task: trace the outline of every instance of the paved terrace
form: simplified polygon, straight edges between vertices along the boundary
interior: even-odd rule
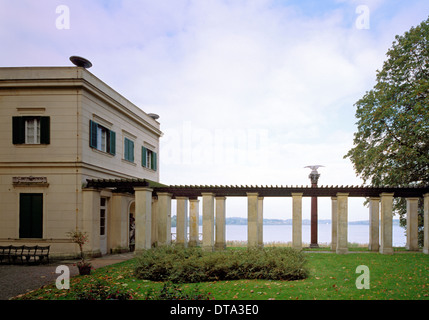
[[[135,194],[136,212],[136,251],[150,248],[152,244],[167,245],[171,244],[171,199],[177,200],[177,244],[187,246],[199,245],[198,235],[199,217],[199,198],[202,198],[203,234],[202,246],[204,250],[225,249],[225,202],[227,197],[248,197],[248,246],[263,246],[262,228],[263,204],[264,197],[292,197],[292,214],[293,226],[292,247],[302,248],[302,197],[332,197],[332,250],[339,254],[348,253],[347,241],[348,197],[364,197],[369,199],[369,212],[370,230],[369,249],[385,254],[393,254],[392,239],[393,197],[407,198],[407,249],[417,251],[418,217],[418,203],[421,198],[424,202],[424,253],[429,254],[429,186],[320,186],[316,187],[302,186],[257,186],[179,185],[170,186],[143,179],[93,179],[88,181],[86,189],[92,191],[91,197],[100,197],[100,190],[107,189],[117,193],[131,193]],[[189,211],[189,240],[187,235]],[[90,201],[98,201],[94,198],[89,198]]]

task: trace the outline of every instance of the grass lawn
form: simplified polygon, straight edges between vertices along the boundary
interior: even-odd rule
[[[382,255],[378,253],[365,252],[342,255],[309,251],[305,253],[310,271],[310,276],[304,280],[288,281],[248,280],[220,281],[178,285],[183,292],[197,292],[207,294],[211,299],[220,300],[256,300],[260,299],[291,300],[348,300],[352,299],[377,300],[395,299],[400,300],[429,300],[429,256],[422,253],[405,253],[397,252],[393,255]],[[112,290],[120,289],[126,290],[132,294],[133,299],[145,299],[149,293],[160,293],[165,283],[137,279],[133,274],[136,263],[136,258],[125,262],[94,270],[90,276],[76,276],[70,280],[70,290],[60,290],[56,288],[55,283],[25,295],[20,299],[73,299],[73,292],[80,290],[88,290],[96,280],[107,281]],[[360,264],[369,267],[369,289],[356,289],[356,280],[362,273],[356,273],[356,269]]]

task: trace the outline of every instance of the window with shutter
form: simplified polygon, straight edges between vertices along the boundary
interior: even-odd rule
[[[46,116],[16,116],[12,118],[12,139],[13,144],[50,144],[50,117]]]
[[[145,147],[142,147],[142,165],[143,167],[151,169],[155,171],[157,170],[157,153]]]
[[[99,124],[91,120],[90,121],[90,132],[89,141],[90,147],[110,154],[115,155],[116,153],[116,134],[114,131],[110,130]]]

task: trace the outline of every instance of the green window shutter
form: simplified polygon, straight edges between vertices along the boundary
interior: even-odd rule
[[[50,117],[45,116],[41,116],[43,117],[40,117],[40,143],[43,144],[50,144]]]
[[[142,148],[142,165],[143,167],[147,167],[147,156],[146,158],[147,152],[147,148],[143,147]]]
[[[129,160],[132,162],[134,162],[134,142],[130,140],[129,141],[129,157],[130,155]]]
[[[129,140],[126,138],[124,138],[124,158],[125,160],[129,160]]]
[[[89,141],[90,147],[95,148],[97,148],[97,123],[91,120],[90,121],[90,134]]]
[[[114,131],[110,131],[110,133],[109,138],[110,136],[109,152],[110,154],[115,155],[116,153],[116,133]]]
[[[15,116],[12,119],[12,139],[13,144],[24,144],[25,142],[25,122],[23,117]]]
[[[156,172],[157,168],[157,153],[156,153],[152,151],[151,158],[151,169],[155,170]]]
[[[127,138],[125,138],[124,141],[124,158],[129,161],[132,162],[134,162],[134,142]]]

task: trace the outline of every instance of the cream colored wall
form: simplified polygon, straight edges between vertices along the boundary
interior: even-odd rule
[[[53,257],[78,254],[78,247],[67,239],[66,233],[77,228],[91,232],[91,242],[85,249],[94,253],[100,250],[99,238],[99,203],[97,199],[82,191],[82,187],[87,178],[117,178],[136,177],[159,181],[159,123],[86,70],[72,67],[73,68],[0,68],[0,170],[0,244],[10,244],[16,242],[20,244],[50,244]],[[43,239],[19,239],[19,192],[44,193],[43,232]],[[50,145],[12,145],[12,117],[26,115],[50,116]],[[122,248],[128,246],[128,209],[133,197],[109,195],[108,248]],[[89,147],[89,119],[99,122],[101,118],[111,124],[111,130],[116,131],[116,155],[112,156]],[[141,166],[141,148],[143,144],[158,153],[158,170],[154,171]],[[49,186],[14,186],[11,179],[16,176],[25,176],[46,177]],[[130,134],[135,138],[134,165],[123,159],[123,137]]]
[[[9,151],[0,153],[0,163],[8,162],[15,163],[20,162],[39,163],[75,162],[78,150],[77,122],[78,118],[77,96],[70,90],[58,89],[22,89],[20,90],[0,90],[0,149]],[[12,116],[31,116],[49,116],[51,128],[50,145],[12,145]]]
[[[159,164],[157,171],[142,167],[141,162],[141,149],[143,145],[148,143],[156,148],[150,148],[159,154],[159,140],[154,133],[150,132],[142,126],[139,122],[117,110],[98,98],[90,95],[85,90],[82,94],[82,112],[81,117],[82,137],[82,160],[86,168],[83,178],[98,178],[101,170],[107,174],[106,178],[117,178],[124,177],[145,178],[159,182]],[[90,147],[89,144],[89,121],[92,120],[116,132],[116,152],[115,156],[103,152]],[[124,159],[124,137],[131,138],[134,142],[134,164]]]

